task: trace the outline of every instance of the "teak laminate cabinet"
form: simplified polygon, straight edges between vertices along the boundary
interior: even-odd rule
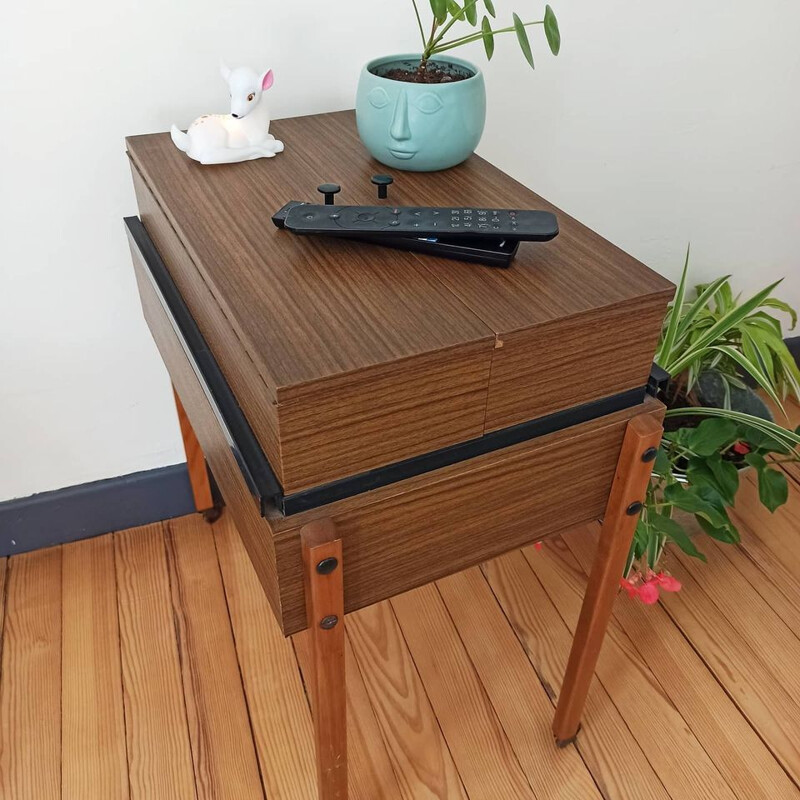
[[[603,533],[553,727],[559,743],[574,738],[645,485],[664,410],[645,390],[671,284],[477,156],[445,173],[397,175],[386,204],[548,209],[557,212],[561,235],[548,244],[523,243],[510,269],[495,269],[337,239],[298,237],[273,227],[270,216],[289,199],[316,200],[316,185],[333,179],[341,184],[340,204],[376,203],[371,174],[382,171],[357,140],[352,111],[277,121],[272,126],[287,150],[276,158],[207,168],[191,161],[163,134],[130,137],[127,142],[140,216],[126,221],[144,314],[173,381],[198,505],[211,503],[203,453],[285,635],[311,627],[316,675],[313,690],[321,798],[346,798],[342,615],[579,523],[604,517]]]

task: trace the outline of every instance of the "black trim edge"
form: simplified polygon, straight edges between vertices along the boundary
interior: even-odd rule
[[[243,475],[263,514],[267,504],[280,504],[282,489],[221,370],[145,228],[137,217],[128,217],[123,219],[131,239],[138,249],[162,306],[169,319],[187,358],[226,437]]]

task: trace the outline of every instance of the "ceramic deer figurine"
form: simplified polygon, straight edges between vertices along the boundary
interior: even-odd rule
[[[230,69],[221,62],[220,67],[222,76],[228,84],[231,98],[231,114],[203,115],[194,120],[185,134],[172,124],[171,137],[176,147],[202,164],[234,163],[264,157],[272,157],[284,149],[284,144],[269,133],[270,120],[268,107],[263,95],[272,85],[275,80],[271,69],[261,75],[246,67]]]

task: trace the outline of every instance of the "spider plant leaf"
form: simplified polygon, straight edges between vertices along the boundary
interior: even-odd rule
[[[463,8],[456,3],[455,0],[447,0],[447,8],[450,15],[460,21],[464,21],[465,17]]]
[[[488,60],[491,60],[494,50],[494,37],[490,22],[487,16],[484,15],[482,22],[482,34],[483,42],[487,57]]]
[[[770,397],[785,415],[785,410],[772,382],[757,362],[750,359],[742,352],[728,345],[717,345],[713,348],[722,352],[734,361],[748,373]]]
[[[766,343],[758,330],[750,330],[743,328],[741,332],[741,351],[746,357],[761,366],[763,372],[769,379],[773,386],[777,387],[777,382],[772,353],[767,343]]]
[[[515,13],[513,13],[513,23],[519,44],[525,58],[531,67],[534,68],[534,62],[529,40],[523,23],[519,16]]]
[[[735,306],[710,327],[683,353],[673,361],[668,364],[663,364],[659,362],[662,367],[673,375],[679,374],[698,356],[702,355],[705,350],[721,339],[741,322],[767,298],[781,281],[777,281],[739,305]]]
[[[496,17],[496,13],[494,5],[492,0],[484,0],[484,5],[488,13],[492,18]]]
[[[687,246],[684,268],[673,299],[667,315],[666,331],[655,357],[656,363],[672,375],[678,374],[668,367],[672,357],[685,296],[690,246]]]
[[[798,320],[798,315],[794,308],[785,302],[775,298],[768,298],[762,305],[766,307],[774,308],[787,314],[790,318],[791,323],[789,329],[792,330],[796,327]]]
[[[557,56],[560,50],[561,40],[557,19],[549,4],[545,7],[544,22],[544,28],[546,37],[553,56]]]
[[[685,334],[689,327],[698,315],[707,305],[712,296],[716,294],[719,289],[725,282],[729,280],[730,274],[719,278],[709,284],[705,285],[697,297],[691,304],[683,316],[677,329],[676,338],[679,339]]]

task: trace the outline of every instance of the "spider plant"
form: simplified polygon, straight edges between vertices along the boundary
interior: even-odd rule
[[[749,386],[748,381],[759,387],[785,416],[783,401],[790,395],[800,399],[800,371],[784,342],[781,322],[769,312],[775,309],[788,315],[792,329],[797,323],[797,314],[789,305],[771,295],[781,281],[773,283],[744,301],[731,290],[729,275],[686,291],[689,255],[688,249],[682,275],[665,320],[655,360],[672,376],[661,398],[666,403],[665,432],[627,563],[623,587],[647,603],[657,601],[659,588],[674,591],[680,584],[658,569],[666,542],[672,542],[690,556],[706,560],[694,540],[674,516],[676,509],[693,515],[704,533],[722,542],[737,543],[740,536],[726,509],[733,505],[742,467],[752,467],[757,475],[760,500],[772,513],[788,500],[788,483],[779,463],[800,460],[800,427],[795,432],[775,422],[766,406]]]

